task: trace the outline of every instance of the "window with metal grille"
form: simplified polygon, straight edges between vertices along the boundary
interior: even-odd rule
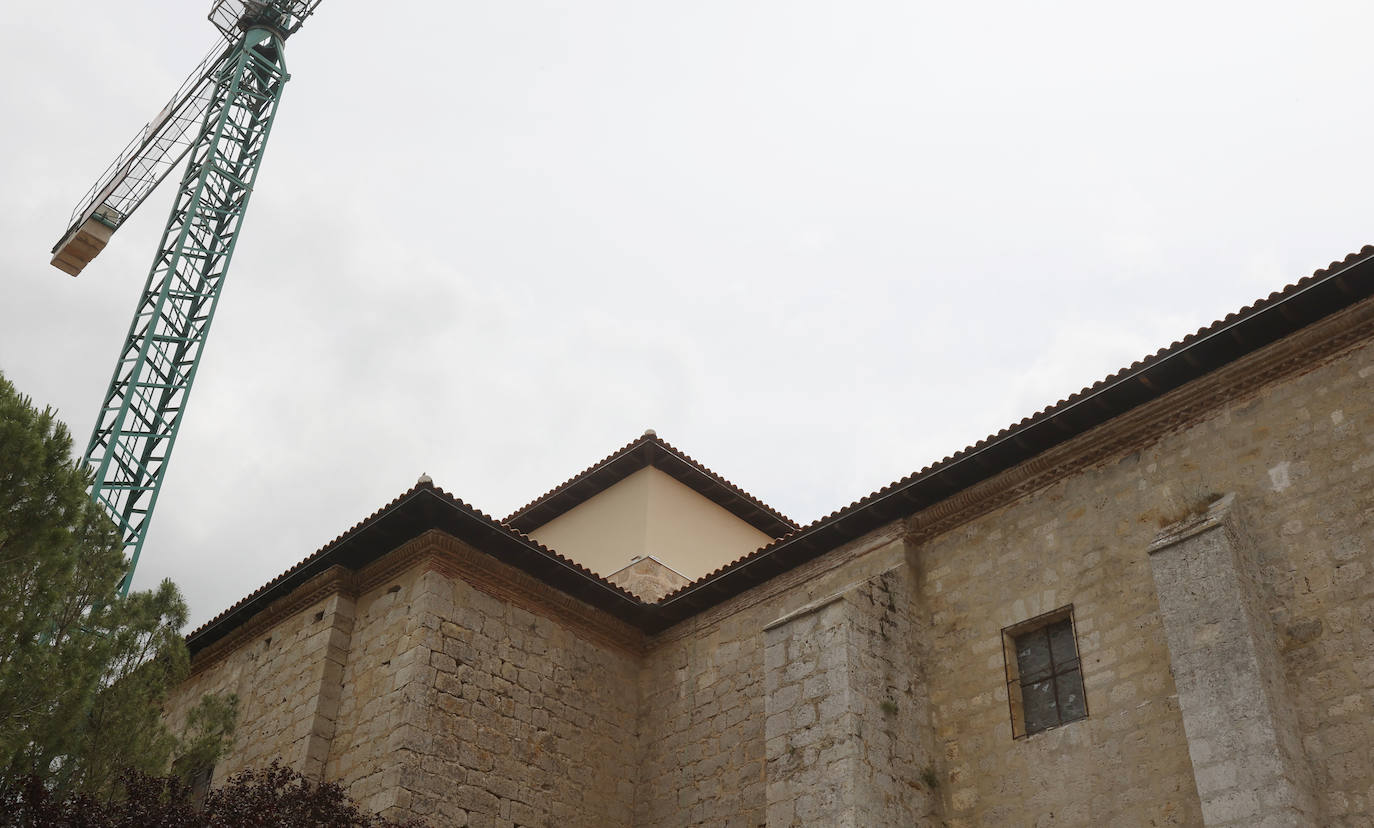
[[[1004,629],[1003,635],[1008,681],[1008,695],[1014,738],[1019,738],[1086,717],[1088,715],[1071,605]]]

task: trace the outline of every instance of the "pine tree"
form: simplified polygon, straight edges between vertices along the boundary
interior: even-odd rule
[[[161,722],[161,706],[170,688],[187,675],[189,656],[179,631],[187,619],[187,608],[174,584],[166,580],[156,589],[119,599],[115,592],[127,565],[115,524],[89,499],[90,472],[72,457],[72,437],[50,408],[39,411],[0,373],[0,792],[35,774],[57,796],[79,791],[99,796],[110,795],[125,769],[162,774],[179,743]],[[198,750],[207,755],[221,749],[226,729],[221,715],[214,735],[201,734]]]

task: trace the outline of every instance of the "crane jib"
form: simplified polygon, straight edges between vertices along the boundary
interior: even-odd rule
[[[187,403],[285,83],[284,43],[314,11],[322,0],[215,0],[208,17],[229,43],[218,43],[153,119],[120,154],[80,202],[54,251],[53,265],[75,276],[104,247],[113,233],[182,159],[188,159],[164,232],[105,395],[83,460],[95,471],[91,496],[117,524],[130,564],[119,586],[120,595],[127,595]]]

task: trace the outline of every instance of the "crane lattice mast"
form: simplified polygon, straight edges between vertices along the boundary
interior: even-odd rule
[[[153,122],[146,126],[91,190],[75,212],[67,233],[54,249],[53,264],[74,276],[103,248],[111,235],[183,157],[189,157],[163,235],[110,381],[84,458],[96,471],[91,497],[111,514],[121,533],[130,566],[118,589],[127,595],[192,387],[288,73],[284,60],[284,44],[322,0],[217,0],[208,16],[228,42],[216,47]]]

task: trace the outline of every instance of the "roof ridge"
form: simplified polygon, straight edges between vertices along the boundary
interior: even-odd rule
[[[670,453],[697,471],[785,525],[794,529],[799,526],[794,520],[661,438],[651,429],[600,460],[594,463],[538,497],[515,510],[502,519],[504,523],[512,524],[536,508],[568,490],[600,469],[646,445],[654,445],[662,450]]]
[[[342,533],[215,616],[185,636],[189,640],[205,632],[250,602],[258,598],[289,577],[323,556],[368,526],[384,517],[405,501],[425,490],[431,491],[449,503],[488,523],[493,527],[529,545],[582,575],[635,602],[642,603],[642,599],[575,561],[550,548],[446,491],[431,481],[421,481]]]
[[[753,505],[764,510],[784,523],[794,528],[799,526],[796,521],[763,501],[661,438],[654,436],[653,439],[663,448],[674,453],[681,459],[719,484],[724,486],[745,499]]]
[[[517,519],[537,506],[572,486],[598,469],[603,467],[619,457],[651,440],[657,440],[656,436],[646,432],[644,435],[630,442],[594,463],[520,507],[505,516],[501,521],[508,523]]]
[[[758,561],[765,579],[809,560],[880,526],[942,500],[978,482],[1215,371],[1356,304],[1374,301],[1374,246],[1369,246],[1208,325],[1007,427],[801,527],[650,432],[633,441],[506,518],[499,521],[422,478],[420,482],[186,636],[188,640],[207,635],[213,641],[276,599],[282,590],[297,588],[326,564],[367,565],[348,557],[386,540],[387,521],[417,519],[479,533],[481,539],[468,541],[486,554],[526,570],[565,591],[652,633],[722,600],[757,581],[757,577],[730,574]],[[631,451],[647,446],[672,458],[674,475],[688,468],[707,478],[693,480],[717,493],[726,491],[792,528],[771,542],[649,603],[525,534],[511,521]],[[966,459],[973,464],[974,477],[961,476],[959,469]],[[446,504],[454,510],[431,510],[426,503]],[[718,586],[698,592],[705,584],[724,578]],[[576,576],[566,581],[557,573],[564,571]],[[1079,406],[1096,399],[1102,407]],[[414,502],[427,492],[433,500]]]
[[[242,598],[186,635],[187,639],[195,637],[222,620],[276,583],[293,573],[328,549],[342,542],[345,538],[354,534],[415,493],[422,487],[433,488],[433,483],[428,484],[417,482],[416,484],[346,530],[298,562],[269,580],[266,584]]]

